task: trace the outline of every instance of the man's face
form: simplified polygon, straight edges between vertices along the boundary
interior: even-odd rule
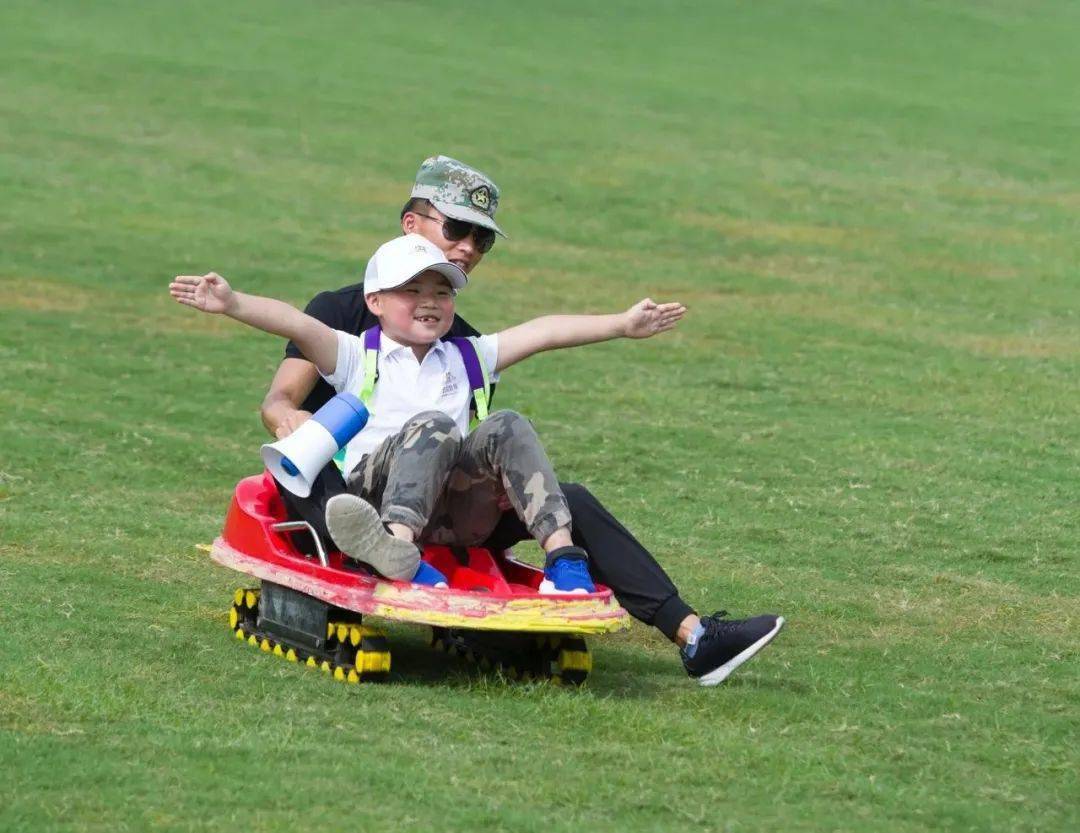
[[[484,255],[477,248],[471,234],[459,241],[448,240],[443,233],[443,222],[448,218],[431,204],[424,207],[420,213],[407,212],[402,219],[402,228],[405,233],[419,233],[439,248],[447,259],[468,274],[479,264]]]

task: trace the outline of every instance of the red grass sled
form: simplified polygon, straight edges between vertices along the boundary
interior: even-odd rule
[[[389,673],[389,650],[383,635],[361,624],[364,615],[433,626],[433,643],[483,663],[487,661],[520,677],[549,677],[568,682],[581,682],[592,665],[582,638],[562,638],[615,631],[627,627],[628,617],[608,588],[599,585],[593,594],[541,595],[538,590],[544,572],[514,559],[509,552],[497,553],[481,548],[426,547],[422,557],[448,578],[449,590],[379,578],[336,551],[324,551],[307,523],[288,520],[271,474],[265,473],[239,481],[222,532],[210,549],[216,562],[262,581],[262,591],[238,590],[229,621],[239,637],[274,653],[319,667],[349,681]],[[318,548],[312,556],[301,551],[292,538],[300,532]]]

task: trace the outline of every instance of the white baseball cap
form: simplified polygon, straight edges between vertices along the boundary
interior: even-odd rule
[[[367,262],[364,279],[364,294],[397,288],[426,271],[435,271],[446,277],[455,291],[463,288],[467,282],[467,276],[458,266],[448,261],[441,250],[426,238],[416,233],[412,233],[392,239],[381,245]]]

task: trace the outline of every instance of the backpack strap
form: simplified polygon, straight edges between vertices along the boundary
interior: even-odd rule
[[[446,340],[454,344],[461,354],[465,367],[476,410],[477,419],[481,421],[487,417],[490,399],[490,385],[487,372],[479,358],[474,344],[471,339],[462,337],[453,337]]]
[[[360,393],[359,398],[370,411],[370,405],[378,375],[378,358],[381,342],[381,328],[376,325],[362,333],[362,360],[364,367],[364,379]],[[346,447],[342,446],[334,456],[333,461],[339,470],[344,473]]]
[[[370,403],[378,376],[378,356],[381,344],[381,329],[379,325],[375,325],[362,333],[363,346],[362,353],[362,359],[364,367],[364,380],[359,396],[364,405],[370,410]]]

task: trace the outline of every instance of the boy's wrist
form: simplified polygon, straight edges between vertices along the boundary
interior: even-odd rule
[[[224,308],[223,312],[226,316],[235,318],[239,308],[239,298],[240,294],[233,289],[224,303]]]

